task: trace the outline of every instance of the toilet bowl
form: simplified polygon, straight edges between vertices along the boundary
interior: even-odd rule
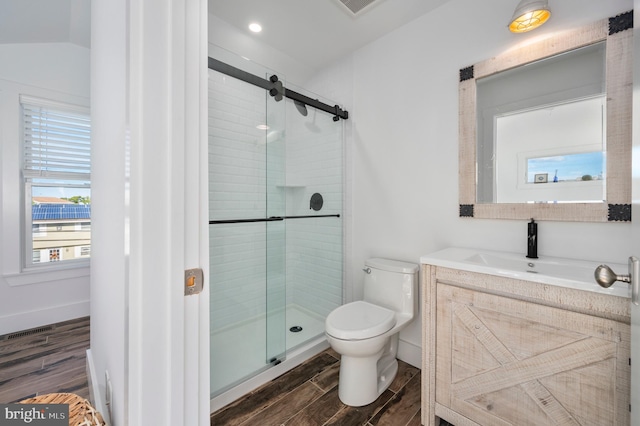
[[[417,285],[418,265],[386,259],[375,258],[365,261],[364,300],[352,302],[338,307],[328,315],[325,324],[325,334],[330,345],[341,357],[339,380],[339,398],[344,404],[352,406],[363,406],[375,401],[380,394],[386,390],[395,377],[399,366],[396,358],[400,331],[413,320],[417,309]]]

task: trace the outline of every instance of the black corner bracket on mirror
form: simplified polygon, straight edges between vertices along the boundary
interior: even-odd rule
[[[474,205],[472,204],[464,205],[462,203],[459,207],[459,216],[462,217],[473,217],[474,215]]]
[[[633,28],[633,11],[628,11],[628,12],[609,18],[609,35],[613,35],[613,34],[627,30]]]
[[[460,82],[467,80],[473,79],[474,77],[474,65],[467,67],[460,70]]]
[[[631,204],[608,204],[608,221],[620,221],[631,222]]]

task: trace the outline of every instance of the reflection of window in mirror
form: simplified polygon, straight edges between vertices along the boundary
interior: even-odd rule
[[[604,152],[600,151],[575,154],[566,154],[549,157],[540,157],[527,159],[527,164],[526,183],[531,184],[536,183],[535,176],[543,173],[554,177],[548,181],[555,183],[574,182],[584,182],[604,179],[604,171],[606,164]]]
[[[585,195],[566,190],[566,194],[556,192],[545,195],[533,195],[527,185],[527,158],[538,157],[556,157],[566,154],[573,154],[605,150],[606,131],[605,42],[595,44],[488,76],[477,80],[477,203],[563,202],[583,202]],[[589,195],[589,199],[601,201],[605,198],[602,191],[595,195]],[[548,182],[553,182],[554,170],[543,172],[549,174]],[[600,190],[604,191],[604,181],[600,181]]]
[[[495,118],[496,176],[496,202],[501,203],[562,202],[602,202],[606,197],[604,181],[606,164],[604,153],[606,136],[604,132],[606,117],[606,100],[604,96],[591,98],[501,115]],[[535,179],[535,175],[547,175],[547,180]],[[529,185],[544,182],[558,185]]]

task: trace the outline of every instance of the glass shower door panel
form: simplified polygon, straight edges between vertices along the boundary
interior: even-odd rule
[[[217,394],[251,376],[265,367],[264,350],[266,345],[265,324],[265,315],[266,295],[264,290],[266,262],[266,233],[264,223],[250,223],[246,224],[219,224],[210,226],[210,244],[211,298],[210,302],[211,358],[211,392]]]
[[[286,215],[290,217],[303,216],[324,216],[287,221],[286,245],[287,249],[287,311],[289,315],[287,326],[296,325],[303,329],[297,333],[288,333],[287,350],[291,350],[324,333],[324,323],[327,315],[334,309],[342,304],[343,296],[343,121],[335,122],[331,115],[309,108],[306,116],[289,100],[287,108],[288,117],[287,126],[288,145],[286,155],[287,185]],[[294,86],[294,90],[331,105],[336,103]]]
[[[267,293],[272,270],[277,268],[268,265],[268,241],[275,241],[274,232],[280,231],[263,220],[268,217],[267,206],[268,181],[267,170],[268,131],[264,129],[268,119],[266,104],[268,96],[265,90],[209,70],[209,194],[211,297],[210,301],[211,335],[211,393],[215,396],[270,366],[270,359],[267,355],[267,323],[271,321],[268,306],[275,303]]]
[[[286,231],[286,220],[267,222],[266,228],[267,244],[266,269],[266,336],[266,361],[276,363],[285,359],[286,351]],[[286,206],[285,192],[286,166],[285,160],[286,146],[285,132],[286,126],[286,106],[284,98],[278,101],[274,97],[268,96],[266,100],[267,121],[265,162],[266,166],[266,206],[267,218],[284,217]],[[269,80],[270,74],[264,76]],[[283,76],[278,75],[281,81]]]

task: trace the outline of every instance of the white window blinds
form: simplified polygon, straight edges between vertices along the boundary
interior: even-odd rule
[[[91,132],[89,110],[79,107],[73,107],[25,97],[21,97],[24,148],[23,155],[23,172],[25,178],[48,178],[82,180],[90,181],[90,140]]]

